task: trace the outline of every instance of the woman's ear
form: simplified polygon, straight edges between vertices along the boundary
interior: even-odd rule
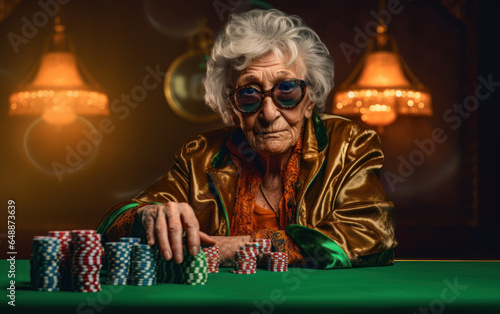
[[[310,119],[312,116],[313,111],[315,106],[315,103],[311,101],[307,104],[305,112],[305,117],[306,119]]]

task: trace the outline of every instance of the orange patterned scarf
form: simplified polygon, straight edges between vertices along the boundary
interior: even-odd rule
[[[236,201],[230,227],[230,236],[248,235],[254,231],[253,220],[253,215],[255,199],[261,183],[261,176],[256,167],[256,161],[257,157],[256,152],[252,150],[245,137],[241,131],[237,131],[231,135],[227,142],[231,155],[233,161],[238,168],[239,174],[237,186]],[[296,223],[296,183],[298,178],[302,148],[302,134],[293,149],[291,156],[282,172],[284,193],[279,205],[279,229],[284,230],[288,225]]]

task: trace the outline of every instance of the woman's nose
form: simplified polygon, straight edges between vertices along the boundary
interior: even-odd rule
[[[261,115],[264,120],[270,123],[276,119],[279,115],[280,113],[277,106],[274,103],[271,97],[269,96],[264,98],[262,108]]]

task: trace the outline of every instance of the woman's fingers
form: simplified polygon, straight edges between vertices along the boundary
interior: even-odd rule
[[[190,205],[185,203],[170,202],[166,204],[144,206],[140,214],[143,225],[146,230],[147,240],[149,245],[158,244],[161,253],[166,260],[174,259],[176,263],[181,263],[183,259],[183,232],[186,231],[187,245],[190,255],[198,255],[201,245],[208,246],[212,246],[216,244],[215,240],[211,237],[204,233],[199,231],[199,224],[196,216]]]
[[[165,260],[170,260],[172,256],[171,247],[170,248],[169,238],[167,230],[167,224],[164,209],[163,211],[163,206],[159,206],[157,210],[156,223],[155,222],[154,232],[158,241],[159,249]]]
[[[207,247],[214,246],[216,243],[216,241],[211,237],[205,233],[201,231],[199,232],[201,244],[203,247]]]
[[[180,215],[184,229],[186,230],[187,244],[189,251],[191,255],[195,255],[199,254],[200,246],[199,223],[191,207],[186,203],[182,203],[184,204],[180,204]]]
[[[172,251],[173,257],[176,263],[181,263],[183,259],[182,237],[183,233],[183,228],[182,223],[180,217],[180,211],[179,204],[171,202],[165,205],[165,210],[167,221],[167,226],[168,234]]]
[[[156,210],[153,208],[149,207],[144,209],[142,215],[142,221],[143,225],[146,230],[147,240],[149,245],[154,245],[155,243],[155,235],[154,230],[155,222]]]

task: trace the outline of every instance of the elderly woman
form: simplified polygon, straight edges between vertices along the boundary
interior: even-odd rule
[[[109,240],[132,235],[145,237],[150,245],[157,243],[164,258],[179,263],[183,260],[183,234],[185,234],[190,254],[198,254],[201,245],[218,244],[223,260],[230,261],[239,247],[256,238],[271,238],[275,250],[288,252],[291,265],[305,264],[322,268],[331,268],[370,265],[387,265],[393,263],[393,249],[397,244],[394,234],[393,205],[382,188],[378,175],[384,159],[377,133],[339,116],[322,114],[327,96],[333,86],[333,63],[325,46],[314,31],[295,16],[288,16],[278,10],[254,11],[232,16],[214,44],[205,79],[206,103],[220,114],[227,127],[193,137],[175,154],[173,167],[136,198],[112,207],[101,220],[99,230]]]

